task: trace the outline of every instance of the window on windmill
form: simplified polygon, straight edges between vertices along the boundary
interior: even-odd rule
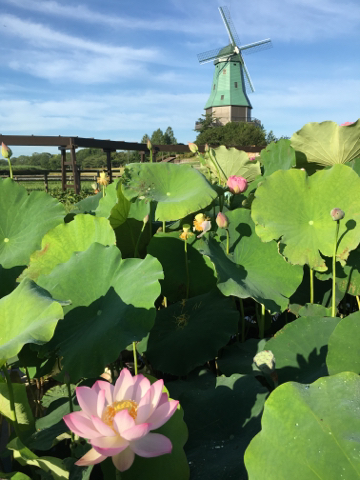
[[[214,83],[213,88],[214,91],[216,86],[216,85]]]
[[[238,88],[238,82],[234,82],[235,89],[236,88]]]
[[[221,95],[221,100],[224,100],[224,95]]]
[[[223,74],[226,74],[226,69],[223,69]]]

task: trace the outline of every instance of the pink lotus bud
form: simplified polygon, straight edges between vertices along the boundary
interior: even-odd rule
[[[336,221],[343,219],[345,215],[344,211],[343,211],[339,208],[335,208],[331,210],[330,214],[333,220]]]
[[[198,151],[198,146],[194,143],[188,142],[188,144],[189,148],[192,153],[197,153]]]
[[[341,126],[348,126],[353,124],[355,122],[346,122],[340,125]]]
[[[227,181],[227,186],[228,186],[231,193],[236,194],[242,193],[246,191],[248,184],[246,179],[240,176],[230,176]]]
[[[228,218],[221,212],[219,212],[216,218],[216,222],[219,228],[223,228],[225,229],[228,227],[229,223]]]
[[[12,155],[12,151],[11,150],[7,145],[2,142],[2,150],[1,148],[2,156],[6,159],[10,159]]]
[[[152,144],[149,138],[147,141],[147,148],[150,150],[152,150]]]

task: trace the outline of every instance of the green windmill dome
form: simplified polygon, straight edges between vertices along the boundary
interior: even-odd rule
[[[210,96],[204,108],[206,113],[218,118],[221,124],[225,124],[229,122],[261,122],[251,117],[252,106],[248,96],[248,92],[254,92],[254,88],[249,73],[242,56],[243,53],[252,53],[261,49],[272,48],[271,40],[267,39],[240,47],[240,41],[233,25],[228,9],[225,7],[219,7],[220,14],[223,20],[230,39],[230,44],[222,48],[202,53],[197,56],[201,65],[210,61],[214,61],[215,68]]]

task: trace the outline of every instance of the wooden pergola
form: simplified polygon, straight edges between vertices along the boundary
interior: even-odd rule
[[[76,164],[76,148],[97,148],[101,149],[106,153],[108,174],[110,178],[110,182],[112,181],[111,158],[111,153],[118,150],[129,151],[138,151],[141,156],[141,161],[145,161],[145,154],[149,152],[146,144],[130,142],[106,140],[73,136],[72,137],[58,136],[17,135],[4,135],[0,134],[0,143],[2,142],[8,146],[34,146],[57,147],[61,153],[61,167],[62,189],[73,188],[76,194],[80,192],[80,178],[79,171]],[[156,161],[156,155],[160,152],[170,152],[186,153],[190,151],[188,145],[180,144],[175,145],[153,145],[153,161]],[[233,146],[239,149],[256,153],[261,151],[264,147],[244,146]],[[67,184],[67,166],[72,172],[74,184]],[[70,150],[71,161],[67,161],[65,153]],[[201,145],[198,150],[203,153],[205,146]]]

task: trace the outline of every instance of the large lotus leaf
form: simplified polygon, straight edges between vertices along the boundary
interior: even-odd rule
[[[340,222],[339,237],[337,256],[340,261],[346,261],[350,251],[356,248],[359,242],[360,234],[360,177],[350,168],[343,165],[334,165],[331,169],[319,171],[310,177],[303,171],[299,170],[278,171],[271,175],[258,187],[252,207],[252,217],[256,225],[256,232],[263,242],[281,239],[281,252],[291,263],[303,265],[307,264],[312,268],[319,271],[326,271],[325,261],[319,253],[329,257],[333,255],[336,225],[329,212],[334,208],[341,208],[345,213],[345,218]]]
[[[188,165],[181,165],[162,163],[143,163],[141,164],[130,164],[125,169],[122,187],[125,197],[129,200],[139,197],[156,202],[155,220],[166,221],[176,220],[184,217],[189,214],[205,208],[217,197],[217,194],[202,174],[195,169]]]
[[[280,330],[265,345],[264,350],[271,350],[275,356],[276,362],[276,369],[279,379],[279,383],[283,383],[291,380],[303,383],[309,383],[322,376],[327,375],[327,370],[325,362],[327,351],[327,347],[330,336],[339,322],[339,318],[327,317],[301,317],[286,325]]]
[[[290,146],[290,140],[282,139],[277,142],[273,142],[261,151],[260,158],[261,163],[264,167],[264,177],[270,175],[278,170],[288,170],[296,165],[296,157],[294,149]]]
[[[352,160],[360,156],[360,120],[349,126],[340,126],[336,123],[331,121],[326,121],[321,123],[313,122],[308,123],[291,137],[291,145],[295,150],[300,152],[306,156],[307,163],[315,163],[324,166],[330,166],[336,164],[343,164]]]
[[[333,376],[321,378],[309,386],[291,382],[286,383],[275,389],[266,402],[262,419],[262,430],[251,442],[245,454],[245,463],[249,476],[249,480],[323,480],[336,479],[357,480],[360,476],[359,435],[360,427],[360,417],[358,413],[360,409],[360,377],[350,371]]]
[[[53,340],[43,347],[43,352],[57,351],[62,358],[63,370],[59,378],[63,377],[63,372],[68,372],[73,383],[82,377],[95,377],[103,372],[106,365],[116,360],[120,352],[133,342],[141,340],[153,326],[155,315],[154,303],[160,293],[159,279],[164,276],[159,261],[149,255],[144,259],[121,259],[120,251],[114,246],[106,247],[95,242],[86,251],[74,254],[68,262],[59,265],[48,275],[39,277],[39,284],[46,287],[55,298],[71,300],[72,304],[65,308],[65,317],[62,325],[58,324]]]
[[[6,447],[13,451],[14,459],[22,465],[34,466],[39,468],[45,472],[51,472],[52,478],[55,480],[65,480],[69,479],[69,473],[66,468],[63,460],[59,458],[49,456],[39,457],[24,445],[22,443],[19,438],[14,438]]]
[[[355,171],[360,175],[360,157],[359,157],[357,158],[356,158],[347,164]]]
[[[360,295],[360,248],[358,247],[349,254],[346,265],[342,266],[337,262],[336,269],[336,283],[340,291],[356,296],[356,295]]]
[[[16,418],[20,431],[32,430],[35,424],[32,412],[27,397],[26,384],[13,382],[12,387],[14,399]],[[0,414],[8,418],[12,421],[15,421],[15,417],[11,405],[8,387],[6,383],[0,383]]]
[[[28,277],[36,281],[40,274],[46,275],[51,272],[56,265],[67,262],[74,252],[78,252],[86,250],[92,243],[96,242],[105,245],[115,245],[115,234],[108,220],[102,217],[95,217],[91,215],[78,214],[70,223],[59,225],[47,233],[43,238],[41,244],[41,249],[31,254],[29,267],[24,271],[20,278]]]
[[[146,340],[139,346],[141,351],[146,350],[146,356],[154,368],[158,370],[180,376],[185,375],[198,366],[216,357],[220,348],[227,344],[231,336],[236,332],[239,315],[234,303],[229,299],[222,296],[216,290],[212,292],[174,304],[157,312],[155,324]]]
[[[129,215],[131,205],[130,201],[126,199],[122,191],[121,186],[121,182],[118,182],[117,191],[116,189],[117,197],[117,201],[115,205],[111,208],[109,219],[111,226],[115,229],[126,221]]]
[[[331,375],[345,371],[351,371],[360,374],[360,356],[359,352],[360,338],[360,312],[356,312],[341,320],[334,330],[329,340],[328,351],[326,362],[330,375]]]
[[[217,361],[220,371],[227,376],[229,376],[235,373],[246,374],[252,374],[254,373],[259,374],[259,370],[253,362],[253,357],[258,353],[263,350],[267,339],[259,339],[251,338],[243,343],[237,342],[227,346],[222,350]]]
[[[219,376],[206,386],[202,382],[199,386],[194,381],[189,383],[189,387],[179,397],[180,401],[185,413],[184,418],[189,430],[189,439],[185,446],[185,450],[190,464],[191,479],[195,480],[216,479],[233,479],[240,480],[247,478],[243,461],[244,452],[249,442],[260,430],[260,417],[268,390],[261,385],[253,376],[235,374],[230,377]],[[179,382],[171,382],[168,387],[172,395],[173,387]]]
[[[41,241],[46,232],[63,222],[65,211],[63,206],[56,200],[44,192],[32,192],[29,196],[26,189],[9,178],[4,180],[0,180],[0,264],[5,268],[11,268],[15,266],[26,265],[32,252],[36,250],[40,247]]]
[[[95,211],[95,216],[101,216],[106,218],[110,218],[111,211],[117,202],[118,199],[117,194],[117,182],[114,182],[106,187],[105,196],[100,197],[98,205]]]
[[[170,302],[176,302],[186,297],[186,284],[187,280],[184,245],[184,240],[179,238],[179,232],[174,232],[170,233],[160,233],[153,236],[147,249],[148,253],[158,258],[164,270],[164,280],[160,282],[162,286],[162,294],[167,297]],[[216,286],[216,276],[213,265],[208,258],[203,256],[195,247],[195,244],[203,242],[194,235],[187,241],[187,249],[189,276],[189,296],[192,297],[203,294],[207,292]]]
[[[255,233],[249,210],[237,209],[228,213],[230,241],[230,254],[226,256],[226,236],[221,234],[222,243],[220,244],[210,238],[203,251],[213,261],[218,277],[218,287],[226,297],[232,295],[242,298],[250,297],[265,305],[266,309],[273,313],[285,310],[289,302],[289,298],[295,291],[301,283],[303,275],[303,269],[298,266],[293,266],[286,262],[278,252],[278,248],[276,242],[263,243]]]
[[[64,317],[63,310],[60,304],[52,299],[49,294],[29,279],[25,279],[12,293],[4,297],[0,301],[0,366],[19,352],[24,344],[29,343],[42,344],[49,341],[53,335],[58,320]]]
[[[238,150],[235,148],[228,148],[225,146],[220,146],[211,150],[214,161],[211,161],[211,158],[207,158],[207,164],[215,176],[218,176],[216,164],[217,163],[219,169],[221,180],[226,182],[228,177],[233,175],[245,177],[248,182],[252,182],[255,178],[261,174],[260,163],[256,160],[250,160],[246,152]]]
[[[83,213],[84,214],[89,213],[93,215],[99,204],[100,199],[103,198],[103,192],[96,193],[98,194],[88,196],[77,203],[74,206],[70,213],[73,214]]]

